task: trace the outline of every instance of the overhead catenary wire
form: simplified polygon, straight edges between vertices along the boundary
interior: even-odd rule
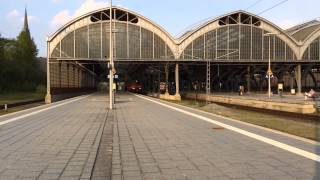
[[[258,0],[252,4],[245,9],[246,10],[247,10],[255,6],[264,0]]]
[[[282,1],[272,6],[271,7],[264,10],[257,14],[258,15],[260,15],[273,9],[287,2],[288,1],[290,0],[282,0]]]

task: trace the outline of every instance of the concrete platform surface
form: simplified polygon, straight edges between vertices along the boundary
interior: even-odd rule
[[[204,93],[184,93],[184,97],[188,99],[193,99],[197,98],[199,100],[206,101],[206,100],[217,103],[221,103],[225,104],[242,106],[246,107],[271,110],[286,112],[304,114],[312,114],[317,113],[318,109],[318,105],[320,108],[320,99],[309,99],[311,98],[306,99],[301,95],[285,95],[281,97],[277,95],[272,95],[270,100],[266,94],[256,94],[252,93],[241,96],[237,94],[233,93],[215,93],[208,96]]]
[[[280,102],[289,103],[297,103],[310,104],[314,104],[315,102],[313,99],[309,98],[306,100],[304,97],[304,95],[293,95],[285,94],[281,97],[277,94],[272,94],[270,100],[267,93],[256,93],[252,92],[248,94],[249,93],[245,93],[243,94],[245,95],[241,96],[237,93],[227,93],[219,92],[215,92],[211,94],[212,96],[223,97],[229,97],[245,99],[257,100],[266,101]],[[197,94],[205,94],[205,92],[201,93],[201,92]],[[182,93],[185,94],[187,93]]]
[[[318,143],[292,137],[260,128],[195,110],[149,98],[127,94],[117,95],[116,110],[108,111],[107,107],[106,96],[99,94],[95,94],[61,102],[8,116],[0,117],[0,179],[123,179],[235,179],[319,179],[320,170],[318,160],[304,157],[319,157],[320,149]],[[265,142],[253,135],[273,140]],[[287,147],[293,147],[295,153],[291,152]],[[251,135],[243,135],[242,131],[251,133]],[[202,120],[209,118],[212,122]],[[233,129],[243,130],[237,132]]]

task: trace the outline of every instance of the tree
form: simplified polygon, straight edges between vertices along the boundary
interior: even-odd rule
[[[4,62],[4,40],[1,35],[0,33],[0,64],[3,60]]]
[[[36,89],[39,84],[44,83],[44,73],[40,69],[39,63],[37,61],[37,57],[38,51],[35,43],[33,39],[30,34],[27,17],[27,12],[25,12],[25,20],[23,29],[17,37],[17,39],[10,39],[4,38],[0,36],[0,90],[9,91],[17,91],[24,90],[31,91]]]
[[[37,57],[38,51],[35,44],[33,39],[31,37],[29,31],[22,31],[17,38],[16,45],[16,50],[17,54],[15,59],[17,60],[19,65],[23,69],[20,69],[20,73],[23,77],[21,82],[26,89],[30,90],[37,87],[35,86],[40,83],[41,78],[41,74],[39,70],[40,68],[38,63],[37,62]]]
[[[35,63],[36,57],[38,53],[38,51],[33,39],[31,38],[30,33],[29,31],[23,31],[18,35],[16,43],[17,49],[17,59],[18,59],[27,64],[31,64]]]

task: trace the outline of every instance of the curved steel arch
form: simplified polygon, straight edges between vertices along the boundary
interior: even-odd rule
[[[304,54],[310,45],[318,38],[320,38],[320,26],[319,28],[310,34],[305,40],[300,48],[300,54],[299,58],[302,59]]]
[[[160,37],[165,44],[167,49],[173,54],[173,59],[178,59],[186,48],[195,40],[205,34],[211,31],[216,30],[222,27],[230,26],[232,25],[227,25],[223,26],[219,25],[219,21],[224,18],[237,14],[245,15],[256,19],[260,21],[260,25],[255,27],[262,29],[264,31],[277,34],[276,37],[282,40],[292,51],[297,60],[301,60],[306,50],[311,43],[320,36],[320,28],[319,28],[308,36],[304,42],[298,42],[293,36],[289,34],[279,27],[271,22],[263,18],[248,12],[240,10],[241,11],[235,11],[212,19],[185,34],[185,35],[177,39],[174,38],[163,28],[147,18],[139,14],[124,8],[119,7],[115,7],[114,9],[126,12],[135,16],[140,20],[136,23],[128,23],[130,24],[138,26],[151,32]],[[66,37],[71,33],[83,27],[89,26],[99,22],[93,22],[89,19],[93,14],[109,10],[109,7],[96,10],[88,13],[72,20],[59,29],[51,36],[47,38],[48,48],[48,57],[51,58],[52,53],[59,43],[61,44],[62,40]],[[109,21],[103,21],[104,24]],[[247,24],[240,24],[241,25],[249,25]]]
[[[104,8],[93,11],[78,17],[72,20],[57,30],[54,34],[47,38],[48,48],[48,56],[51,57],[51,55],[56,47],[66,36],[75,31],[83,27],[89,26],[95,24],[95,22],[90,21],[90,17],[96,13],[109,10],[110,8],[108,7]],[[113,10],[120,10],[134,15],[138,18],[138,22],[134,24],[132,23],[128,23],[134,25],[135,25],[150,31],[162,39],[174,55],[175,57],[177,50],[177,46],[174,38],[165,30],[163,28],[147,18],[139,14],[129,10],[119,7],[114,7]],[[116,18],[114,22],[117,22]],[[109,21],[105,21],[103,22],[107,22]]]
[[[225,17],[232,16],[230,15],[237,14],[244,14],[248,16],[255,17],[255,18],[260,20],[261,22],[260,28],[263,30],[268,31],[268,32],[277,34],[276,36],[286,43],[291,49],[294,53],[297,58],[300,54],[298,46],[299,45],[297,41],[283,30],[279,27],[271,22],[263,18],[248,12],[241,10],[233,12],[218,17],[211,20],[201,25],[197,28],[193,30],[185,36],[184,36],[177,41],[178,45],[179,44],[178,54],[180,56],[184,50],[188,45],[199,37],[210,31],[223,27],[218,24],[219,20]]]

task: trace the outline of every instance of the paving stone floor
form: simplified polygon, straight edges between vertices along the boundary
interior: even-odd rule
[[[313,161],[239,134],[226,129],[217,128],[217,126],[200,120],[145,100],[130,95],[120,97],[124,99],[124,103],[117,104],[117,109],[115,115],[115,119],[113,143],[112,179],[221,179],[277,179],[281,180],[290,179],[318,179],[314,176],[318,173],[318,164]],[[228,121],[221,119],[214,119],[227,123]],[[241,124],[242,128],[252,129],[252,127],[245,127]],[[271,132],[263,132],[270,134],[276,138]],[[288,139],[292,142],[297,140]],[[303,142],[299,142],[301,144],[307,144]]]
[[[106,95],[95,94],[86,98],[64,105],[0,126],[0,180],[23,179],[110,179],[118,180],[135,179],[192,179],[276,179],[280,180],[305,179],[319,179],[319,164],[311,160],[226,129],[220,128],[215,125],[145,100],[130,94],[122,94],[117,97],[116,109],[112,112],[107,109]],[[286,143],[311,152],[320,154],[319,146],[297,140],[270,132],[194,111],[189,109],[184,109],[210,118],[234,126]],[[28,112],[0,117],[0,122],[13,118]]]
[[[0,180],[22,179],[90,179],[93,166],[95,161],[97,150],[108,111],[106,107],[106,102],[100,101],[106,96],[96,95],[69,104],[45,111],[11,123],[0,126]],[[8,118],[0,118],[0,121]]]

